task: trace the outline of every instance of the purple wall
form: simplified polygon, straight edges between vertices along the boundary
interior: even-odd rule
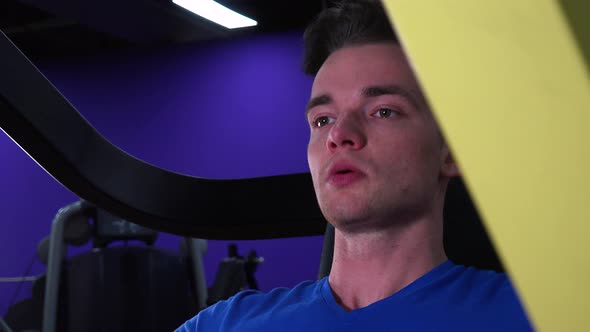
[[[41,70],[76,108],[109,140],[131,154],[145,161],[172,171],[201,177],[225,179],[253,177],[307,172],[306,149],[308,130],[304,115],[304,107],[309,95],[312,80],[300,72],[301,42],[299,32],[253,38],[182,46],[163,50],[147,50],[49,62],[38,65]],[[3,189],[0,199],[2,214],[0,237],[0,277],[18,276],[24,273],[35,253],[37,242],[49,233],[51,220],[59,208],[76,200],[75,196],[60,185],[33,162],[6,135],[0,134],[0,181]],[[237,242],[242,254],[253,248],[267,260],[257,271],[258,282],[264,291],[279,286],[292,286],[301,281],[316,278],[322,240],[321,236],[289,239]],[[210,241],[205,261],[208,283],[212,282],[219,262],[226,254],[227,241]],[[4,313],[16,288],[17,284],[0,284],[0,314]],[[177,250],[179,237],[162,234],[156,245]],[[17,298],[30,296],[30,284],[25,282]],[[41,263],[35,263],[29,275],[45,271]]]

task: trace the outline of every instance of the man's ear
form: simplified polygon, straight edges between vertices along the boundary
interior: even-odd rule
[[[441,161],[441,176],[450,178],[457,177],[461,175],[459,168],[454,159],[447,145],[448,144],[444,144],[442,148]]]

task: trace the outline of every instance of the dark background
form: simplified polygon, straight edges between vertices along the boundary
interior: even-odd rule
[[[1,0],[0,5],[0,28],[83,115],[109,140],[129,153],[149,163],[174,171],[200,177],[230,179],[307,172],[306,150],[308,131],[303,112],[312,80],[300,72],[302,47],[301,35],[305,25],[326,5],[321,1],[298,1],[287,7],[285,2],[273,0],[250,0],[218,1],[258,21],[259,26],[235,30],[228,30],[188,12],[166,0],[95,0],[85,1],[63,0]],[[50,232],[51,221],[58,209],[78,199],[46,173],[4,134],[0,134],[0,219],[0,278],[41,274],[46,268],[34,259],[37,243]],[[266,259],[256,272],[260,287],[265,290],[280,286],[292,286],[301,281],[316,278],[322,241],[321,237],[237,242],[242,254],[253,248]],[[0,283],[0,315],[4,314],[10,302],[30,296],[30,283],[24,283],[17,295],[18,283]],[[209,241],[209,250],[204,260],[208,283],[212,282],[218,263],[226,254],[227,241]],[[178,251],[178,236],[160,234],[156,246]],[[86,247],[70,249],[70,255],[90,249]]]

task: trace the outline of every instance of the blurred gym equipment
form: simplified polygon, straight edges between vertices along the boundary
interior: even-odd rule
[[[206,242],[200,239],[182,238],[181,253],[170,252],[153,246],[159,233],[114,216],[86,202],[80,201],[60,209],[53,221],[51,235],[40,241],[37,252],[40,260],[47,264],[47,274],[37,277],[32,286],[32,297],[12,306],[5,317],[7,325],[16,331],[29,330],[56,331],[121,331],[138,330],[155,332],[172,330],[206,306],[207,291],[202,264],[202,257],[206,249]],[[92,241],[92,250],[67,258],[65,254],[68,246],[80,246]],[[128,246],[129,241],[135,242]]]

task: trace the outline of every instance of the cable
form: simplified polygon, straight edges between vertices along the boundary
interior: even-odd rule
[[[6,312],[10,309],[15,302],[19,292],[22,286],[25,281],[26,276],[29,274],[32,267],[35,261],[37,255],[33,255],[33,257],[30,262],[24,274],[23,275],[23,279],[21,279],[21,281],[18,285],[16,290],[12,297],[12,298],[6,310]]]
[[[24,281],[28,281],[31,282],[36,280],[39,278],[36,276],[25,276],[21,277],[0,277],[0,283],[12,283]]]

